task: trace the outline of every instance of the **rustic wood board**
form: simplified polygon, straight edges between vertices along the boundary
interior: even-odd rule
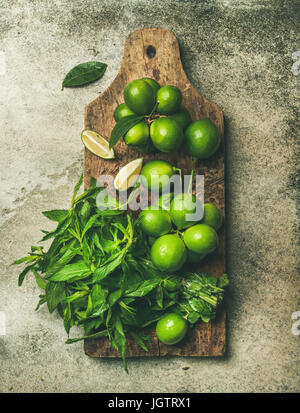
[[[218,126],[222,136],[222,143],[219,150],[211,159],[195,163],[181,150],[175,153],[143,155],[145,162],[152,159],[163,159],[182,169],[183,174],[189,174],[191,169],[195,169],[196,173],[205,177],[205,202],[211,202],[219,207],[225,217],[224,158],[224,127],[223,114],[220,108],[200,95],[187,78],[182,66],[178,42],[174,34],[166,29],[153,28],[138,30],[131,34],[126,41],[123,59],[119,73],[108,89],[85,108],[85,128],[95,130],[108,138],[114,126],[113,112],[117,105],[123,102],[123,91],[127,83],[132,80],[144,77],[150,77],[155,79],[162,85],[171,84],[179,87],[183,95],[183,103],[189,111],[193,120],[209,117]],[[146,332],[154,338],[154,342],[149,344],[149,352],[147,353],[138,347],[132,339],[128,337],[126,353],[127,357],[175,355],[173,356],[221,356],[225,354],[226,334],[225,324],[226,320],[225,311],[221,311],[217,319],[209,323],[198,322],[194,329],[190,330],[186,338],[176,346],[168,346],[158,342],[153,329]],[[112,160],[105,160],[98,158],[85,148],[84,167],[85,186],[88,187],[90,176],[97,178],[101,175],[106,174],[116,175],[120,167],[142,155],[120,141],[115,148],[116,158]],[[220,244],[218,250],[198,268],[212,275],[219,277],[226,271],[225,238],[225,228],[224,224],[219,234],[220,238]],[[106,338],[86,340],[84,344],[85,354],[94,357],[120,357],[119,353],[111,346]]]

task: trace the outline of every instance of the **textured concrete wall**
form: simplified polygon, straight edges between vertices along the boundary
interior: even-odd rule
[[[0,95],[1,144],[0,159],[1,170],[0,205],[1,230],[0,279],[0,313],[6,317],[6,335],[0,337],[0,392],[86,392],[168,392],[299,391],[299,336],[292,335],[292,313],[300,309],[297,268],[296,177],[297,155],[296,104],[299,97],[299,78],[292,56],[299,48],[296,1],[238,0],[208,1],[108,0],[50,0],[46,2],[35,0],[4,0],[1,5],[0,22]],[[45,307],[34,313],[39,291],[32,279],[28,278],[21,289],[17,287],[17,268],[8,266],[13,260],[23,255],[41,237],[40,228],[47,229],[40,211],[68,206],[72,188],[81,173],[83,154],[80,133],[83,126],[83,108],[111,83],[118,72],[127,35],[138,28],[151,26],[171,28],[180,41],[183,63],[188,76],[201,93],[224,110],[226,126],[228,226],[228,269],[231,276],[231,285],[228,297],[228,355],[223,359],[190,359],[178,358],[129,360],[130,375],[125,374],[121,362],[90,359],[84,355],[81,342],[67,347],[62,322],[55,314],[49,315]],[[90,47],[100,52],[96,58],[108,64],[107,72],[102,80],[84,88],[60,91],[60,86],[65,73],[74,65],[94,58]]]

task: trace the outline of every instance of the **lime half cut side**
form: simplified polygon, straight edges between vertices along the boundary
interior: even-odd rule
[[[109,149],[109,144],[107,140],[99,134],[97,132],[90,130],[83,130],[82,135],[81,133],[81,138],[84,145],[87,149],[97,156],[104,159],[114,159],[115,157],[114,151],[113,149]]]
[[[114,180],[114,186],[116,190],[120,191],[124,191],[128,189],[129,188],[134,186],[140,174],[142,167],[143,162],[143,158],[139,158],[130,162],[120,169]]]

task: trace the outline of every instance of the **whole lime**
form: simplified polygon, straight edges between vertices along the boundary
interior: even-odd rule
[[[211,120],[207,118],[208,119],[202,119],[192,123],[189,125],[185,132],[185,143],[187,151],[190,155],[196,158],[201,159],[205,159],[210,157],[216,152],[219,147],[221,140],[219,131],[217,127]]]
[[[158,82],[151,78],[145,78],[141,79],[144,80],[148,83],[149,83],[151,87],[152,87],[156,94],[159,89],[160,89],[160,84],[159,86]]]
[[[125,104],[127,103],[123,103],[119,105],[118,105],[114,112],[114,115],[113,115],[116,122],[117,122],[123,118],[127,116],[134,115],[136,114]]]
[[[180,91],[177,87],[170,85],[166,86],[164,86],[159,89],[157,93],[157,103],[158,101],[157,111],[161,114],[171,114],[176,112],[179,111],[182,100],[182,95]]]
[[[128,131],[124,136],[124,140],[127,145],[136,147],[145,148],[147,144],[148,144],[150,140],[149,133],[149,128],[145,121],[141,121],[130,129]]]
[[[172,345],[176,344],[182,340],[185,336],[187,332],[188,327],[187,322],[184,318],[179,315],[175,313],[169,313],[162,316],[158,322],[156,326],[156,333],[159,340],[163,343],[167,345]]]
[[[188,249],[196,253],[205,255],[210,253],[214,251],[218,247],[219,243],[218,235],[214,229],[208,225],[204,224],[197,224],[185,230],[183,237],[185,243]]]
[[[175,120],[180,124],[184,131],[191,122],[191,117],[187,109],[183,106],[181,106],[180,110],[177,112],[169,116],[169,118],[171,118]]]
[[[127,106],[135,113],[139,115],[145,115],[149,114],[152,110],[156,102],[156,93],[148,82],[142,79],[137,79],[139,80],[134,80],[128,83],[124,91],[124,99]]]
[[[165,193],[161,195],[157,201],[156,205],[161,209],[163,209],[169,211],[170,209],[170,204],[174,197],[174,193]]]
[[[174,234],[168,234],[162,236],[156,240],[152,246],[151,251],[151,258],[153,263],[159,270],[167,272],[174,272],[179,270],[183,266],[185,262],[187,257],[187,253],[186,248],[183,241],[178,235]]]
[[[167,118],[160,118],[153,121],[150,127],[150,136],[154,146],[159,150],[167,153],[178,149],[182,142],[184,138],[183,130],[181,126],[173,119]]]
[[[187,262],[191,264],[195,264],[200,262],[204,259],[206,255],[204,254],[198,254],[188,249],[187,250],[188,255],[187,258]]]
[[[159,210],[149,207],[141,211],[138,218],[139,223],[143,232],[149,236],[159,237],[168,233],[172,229],[172,224],[170,216],[167,211],[161,209]]]
[[[170,179],[174,174],[174,168],[169,162],[161,160],[152,160],[144,165],[141,171],[141,180],[142,184],[150,190],[165,191],[170,188]]]
[[[176,196],[173,200],[170,205],[170,215],[173,222],[178,229],[182,229],[187,228],[193,225],[202,218],[203,214],[203,208],[202,204],[198,198],[194,195],[190,193],[183,193]],[[188,216],[192,214],[194,216]]]
[[[212,204],[207,203],[205,204],[204,205],[204,216],[202,220],[201,219],[201,224],[205,224],[210,226],[212,227],[217,231],[222,225],[223,218],[221,212],[219,208]]]

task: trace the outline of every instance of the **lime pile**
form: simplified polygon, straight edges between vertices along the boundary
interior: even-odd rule
[[[220,133],[216,125],[208,118],[199,120],[192,122],[191,116],[187,109],[182,103],[182,94],[179,88],[173,85],[166,85],[161,87],[154,79],[146,78],[133,80],[126,85],[124,92],[124,102],[117,106],[114,112],[114,118],[126,144],[142,152],[150,153],[159,151],[164,153],[168,153],[176,151],[183,145],[188,154],[198,159],[205,159],[213,155],[217,150],[220,144]],[[133,121],[133,124],[127,123],[127,119]],[[111,147],[119,140],[117,138]]]
[[[151,247],[151,258],[154,265],[161,271],[167,273],[175,272],[180,270],[186,262],[192,264],[199,263],[208,255],[214,252],[219,247],[219,238],[217,232],[221,227],[223,220],[221,212],[217,206],[207,203],[203,205],[200,201],[191,191],[189,185],[189,191],[175,196],[172,192],[166,192],[161,195],[155,204],[141,211],[138,218],[138,222],[145,235],[149,237],[149,243]],[[173,176],[177,168],[172,167],[171,163],[161,160],[152,160],[145,164],[141,170],[141,180],[149,189],[158,188],[161,190],[166,190],[168,184],[168,179]]]

